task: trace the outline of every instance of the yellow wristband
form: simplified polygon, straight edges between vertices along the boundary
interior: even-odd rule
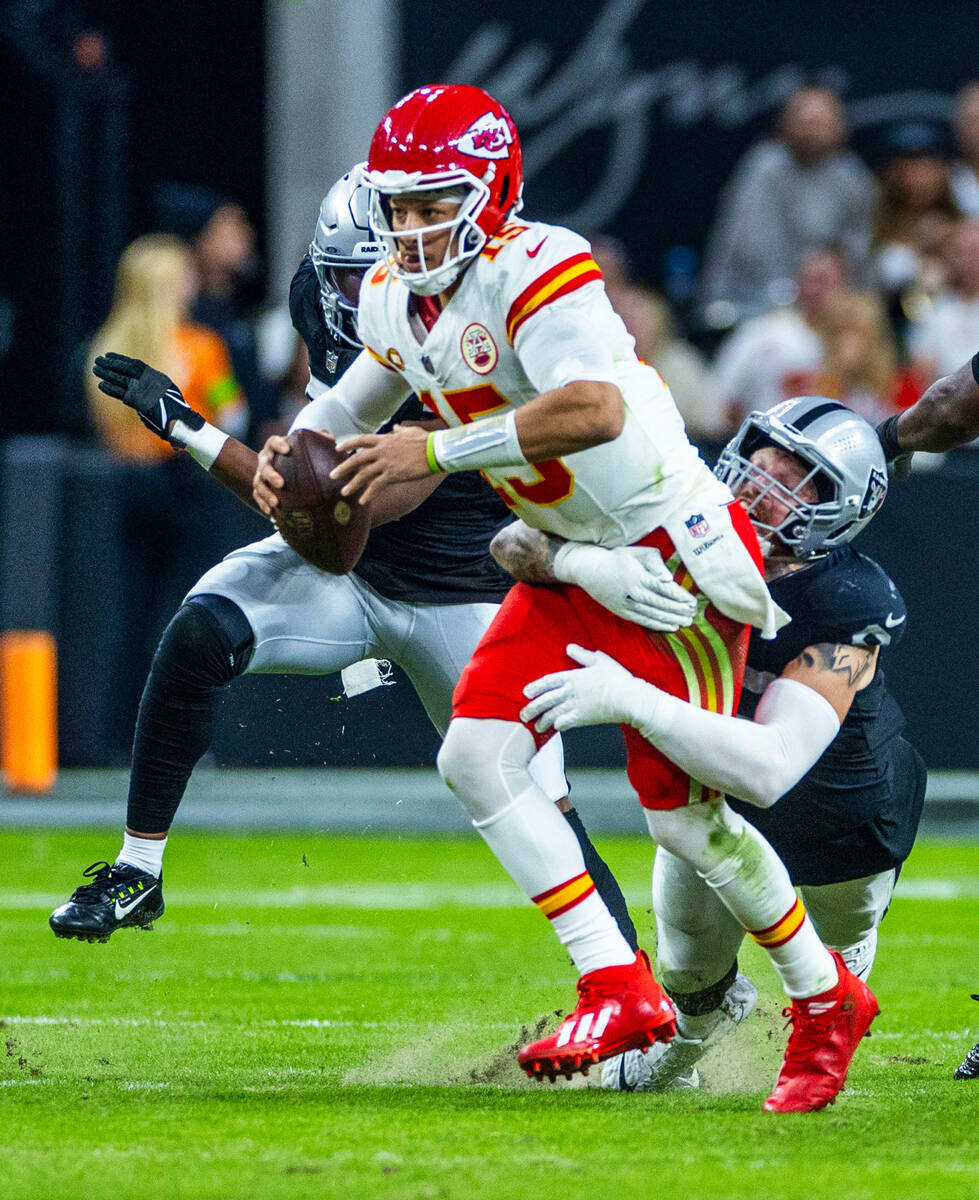
[[[427,438],[426,445],[426,456],[429,468],[432,473],[441,473],[442,469],[437,460],[434,449],[435,432],[430,432]]]

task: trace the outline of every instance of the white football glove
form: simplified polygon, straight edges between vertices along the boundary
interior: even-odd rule
[[[610,549],[567,541],[557,551],[554,562],[554,574],[559,581],[578,585],[594,599],[616,615],[656,632],[674,632],[682,626],[690,625],[697,613],[697,601],[675,582],[663,562],[660,552],[656,548],[637,546]]]
[[[521,710],[520,719],[542,733],[552,729],[559,731],[596,724],[641,724],[651,728],[656,724],[659,701],[665,694],[653,685],[638,679],[612,657],[600,651],[591,651],[573,643],[566,647],[567,656],[582,664],[584,669],[570,669],[542,676],[524,687],[524,694],[531,702]]]

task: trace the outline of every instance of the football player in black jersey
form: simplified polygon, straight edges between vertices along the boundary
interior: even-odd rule
[[[839,950],[851,971],[865,979],[873,962],[878,927],[916,833],[924,797],[925,767],[918,753],[902,736],[904,717],[886,689],[879,652],[899,640],[907,623],[904,602],[883,570],[848,544],[881,506],[887,487],[885,460],[872,427],[841,404],[821,397],[803,397],[749,416],[721,456],[716,471],[745,506],[761,540],[771,597],[793,617],[769,642],[752,632],[738,718],[704,712],[636,679],[607,655],[569,646],[569,654],[586,666],[545,677],[530,685],[524,718],[555,729],[625,720],[697,779],[728,794],[727,803],[761,831],[783,860],[824,943]],[[653,895],[658,937],[659,974],[678,1011],[678,1035],[670,1045],[609,1059],[602,1078],[606,1086],[628,1090],[659,1090],[678,1080],[695,1085],[693,1065],[709,1047],[750,1013],[758,996],[751,982],[737,972],[736,954],[745,932],[692,868],[660,847],[654,864]],[[518,526],[496,538],[498,558],[507,566],[506,543],[536,540]]]
[[[163,912],[162,859],[168,832],[194,767],[210,743],[220,690],[243,672],[328,674],[371,659],[391,659],[406,671],[436,727],[443,733],[450,717],[453,686],[512,581],[492,560],[488,542],[511,517],[503,502],[477,474],[438,475],[414,485],[407,513],[403,486],[373,506],[375,524],[362,557],[348,576],[331,576],[303,561],[276,535],[232,553],[197,582],[163,634],[143,694],[136,726],[123,847],[113,863],[95,863],[85,871],[86,881],[49,919],[57,936],[104,942],[118,927],[148,927]],[[358,166],[334,185],[322,203],[313,241],[291,284],[290,309],[294,324],[308,346],[311,370],[310,399],[334,383],[361,350],[356,331],[357,294],[362,274],[382,253],[367,223],[367,193]],[[212,427],[188,407],[169,378],[137,360],[110,354],[96,363],[102,389],[138,411],[152,432],[190,453],[207,470],[249,504],[258,454]],[[592,879],[634,950],[638,943],[622,894],[566,797],[562,750],[555,739],[534,760],[535,779],[565,814],[582,847]],[[677,628],[671,612],[684,610],[690,599],[670,583],[649,579],[665,591],[666,628]],[[642,588],[643,564],[634,559],[623,565],[636,574],[634,592],[646,596],[643,621],[651,623],[649,603],[657,598]],[[412,398],[394,418],[403,422],[431,416]],[[623,575],[622,614],[640,620],[624,598],[630,587]],[[272,438],[267,445],[288,453],[285,440]]]

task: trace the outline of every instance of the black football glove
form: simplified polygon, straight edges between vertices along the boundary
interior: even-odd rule
[[[897,481],[903,481],[909,479],[911,468],[912,451],[903,450],[900,446],[897,439],[897,424],[901,414],[894,414],[881,421],[876,427],[876,432],[882,447],[892,475]]]
[[[110,352],[95,359],[93,372],[101,381],[98,386],[104,393],[119,400],[136,411],[145,425],[162,439],[178,447],[181,443],[172,441],[170,430],[173,422],[178,419],[191,429],[201,429],[205,423],[204,418],[187,404],[178,388],[169,377],[138,359]]]

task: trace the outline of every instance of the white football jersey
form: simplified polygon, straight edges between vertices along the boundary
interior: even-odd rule
[[[656,370],[637,359],[632,338],[611,307],[587,241],[564,227],[513,221],[503,226],[463,275],[459,287],[422,342],[418,341],[409,313],[410,291],[381,264],[368,274],[361,288],[358,325],[363,344],[378,361],[400,373],[414,392],[452,427],[526,404],[542,391],[530,379],[545,377],[554,365],[533,361],[541,340],[526,335],[546,312],[576,308],[612,356],[609,381],[618,385],[625,402],[625,425],[616,440],[548,462],[488,470],[483,473],[517,515],[529,525],[569,538],[610,546],[634,543],[703,491],[717,497],[718,483],[687,439],[670,391]],[[569,355],[567,379],[599,377],[587,372],[576,374],[573,354]]]

